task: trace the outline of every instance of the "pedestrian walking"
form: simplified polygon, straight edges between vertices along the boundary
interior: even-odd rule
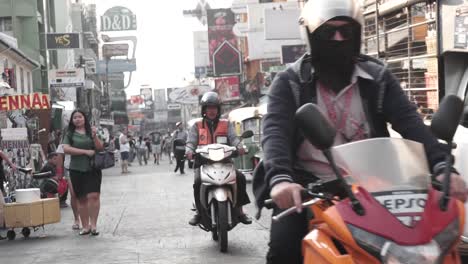
[[[149,162],[150,158],[150,157],[153,152],[151,142],[149,138],[147,137],[144,138],[144,139],[146,146],[147,151],[146,152],[146,158]]]
[[[75,230],[79,230],[80,228],[80,222],[78,208],[78,204],[77,200],[70,177],[70,164],[71,156],[67,154],[64,153],[64,145],[60,144],[57,149],[57,153],[61,155],[62,155],[63,165],[64,170],[63,171],[63,175],[66,181],[67,181],[69,196],[70,194],[70,204],[72,208],[74,219],[74,221],[72,225],[72,229]]]
[[[136,156],[137,153],[136,148],[136,141],[132,135],[129,135],[128,138],[128,140],[130,148],[128,163],[128,166],[131,166],[131,164],[134,160]]]
[[[147,158],[146,154],[147,150],[146,142],[144,141],[142,136],[139,136],[139,138],[136,143],[136,152],[138,161],[140,166],[143,165],[142,162],[143,159],[146,166],[147,164]]]
[[[161,146],[163,154],[166,154],[168,158],[169,162],[169,164],[172,164],[172,155],[171,157],[172,149],[172,140],[171,133],[169,132],[167,132],[167,134],[164,138],[162,142],[162,146]]]
[[[119,145],[121,161],[121,168],[122,168],[121,172],[122,174],[130,172],[128,170],[129,157],[130,153],[130,145],[127,136],[127,132],[128,134],[127,128],[124,128],[121,132],[120,136],[119,137]]]
[[[91,126],[84,112],[80,110],[76,110],[72,113],[66,135],[63,141],[64,147],[64,153],[71,155],[70,166],[70,175],[73,189],[78,200],[78,207],[82,228],[79,234],[84,235],[90,234],[94,236],[100,235],[97,229],[97,222],[100,209],[100,193],[102,177],[102,172],[92,167],[91,161],[95,154],[95,151],[99,151],[103,149],[103,145],[96,133],[96,128]]]
[[[188,136],[186,131],[184,131],[181,121],[176,124],[177,129],[173,134],[173,150],[176,161],[176,167],[174,171],[175,172],[179,171],[180,169],[180,174],[185,174],[184,170],[185,162],[185,146],[187,139]]]
[[[162,148],[161,141],[161,134],[158,132],[154,132],[152,133],[151,134],[151,143],[154,160],[154,164],[160,165],[159,164],[159,160],[160,162]]]

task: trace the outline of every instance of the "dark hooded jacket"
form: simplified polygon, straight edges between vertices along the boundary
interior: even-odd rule
[[[258,206],[262,208],[264,200],[268,198],[271,187],[281,182],[296,182],[304,185],[311,181],[314,176],[304,179],[302,172],[294,171],[297,149],[304,139],[294,121],[294,115],[299,106],[309,102],[317,103],[314,74],[314,70],[307,55],[305,55],[284,71],[277,74],[270,88],[267,107],[268,113],[263,120],[263,139],[262,143],[264,154],[264,166],[259,168],[254,178],[253,186]],[[370,128],[370,137],[389,137],[387,123],[391,124],[393,129],[401,134],[404,138],[420,142],[424,145],[430,168],[432,172],[440,172],[445,166],[444,160],[448,149],[446,145],[440,144],[423,122],[414,104],[410,102],[396,79],[381,61],[365,55],[360,55],[357,62],[362,69],[372,76],[373,80],[358,77],[358,82],[364,111]]]

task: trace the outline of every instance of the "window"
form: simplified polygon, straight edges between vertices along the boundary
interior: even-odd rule
[[[17,68],[16,64],[14,64],[12,65],[13,69],[13,74],[11,78],[12,78],[12,83],[11,87],[15,89],[15,91],[18,87],[16,80],[17,80]]]
[[[28,71],[27,74],[27,87],[26,94],[28,94],[32,92],[31,81],[31,72]]]
[[[23,94],[23,91],[24,93],[26,89],[25,88],[24,75],[24,71],[22,67],[20,67],[20,80],[19,93],[22,94]]]
[[[13,30],[12,21],[11,17],[1,17],[0,20],[0,31],[3,32],[12,32]]]

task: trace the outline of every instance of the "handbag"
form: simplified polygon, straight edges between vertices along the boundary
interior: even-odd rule
[[[96,152],[94,157],[91,161],[92,168],[96,169],[97,170],[101,170],[113,167],[115,166],[115,161],[114,152],[107,150],[102,150],[104,151]]]

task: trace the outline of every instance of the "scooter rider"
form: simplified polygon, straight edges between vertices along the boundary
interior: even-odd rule
[[[268,112],[263,122],[264,177],[254,177],[254,191],[258,207],[262,207],[262,202],[270,196],[279,208],[274,210],[273,214],[277,214],[286,208],[296,206],[299,213],[291,215],[271,224],[269,250],[266,263],[272,264],[284,263],[297,264],[302,263],[301,248],[301,241],[308,231],[306,212],[301,212],[301,198],[300,193],[304,186],[318,178],[326,180],[335,176],[322,153],[311,145],[301,134],[294,120],[295,111],[302,105],[309,102],[316,103],[337,131],[334,144],[338,145],[367,138],[388,137],[387,122],[405,138],[423,143],[425,148],[431,171],[436,175],[435,179],[440,181],[445,164],[444,157],[448,150],[446,146],[439,143],[424,124],[416,109],[415,105],[410,102],[396,79],[380,61],[360,54],[363,20],[362,11],[357,0],[316,0],[305,3],[299,22],[308,47],[308,52],[285,71],[277,74],[270,88],[268,99]],[[466,200],[466,185],[460,176],[454,171],[451,176],[451,194],[461,200]]]
[[[192,161],[194,152],[198,145],[204,145],[216,143],[227,144],[233,146],[237,146],[241,143],[236,135],[233,126],[225,119],[220,119],[221,111],[221,104],[217,93],[213,92],[207,92],[202,97],[200,102],[201,106],[202,119],[194,124],[189,131],[188,140],[186,147],[186,157]],[[246,191],[246,180],[243,174],[236,170],[237,176],[238,208],[240,211],[240,216],[239,221],[245,224],[251,224],[252,221],[246,214],[242,212],[242,206],[251,202]],[[194,188],[194,198],[197,209],[196,213],[189,222],[190,225],[197,225],[200,221],[201,216],[198,211],[201,207],[200,202],[200,188],[201,184],[200,169],[199,170],[200,164],[195,160],[195,176],[193,188]],[[239,145],[238,150],[240,155],[245,153],[244,149]]]

